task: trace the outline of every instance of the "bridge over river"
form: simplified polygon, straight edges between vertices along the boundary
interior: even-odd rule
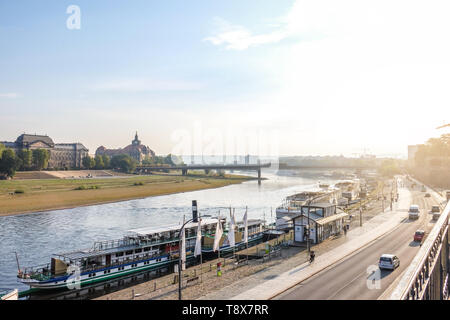
[[[256,164],[194,164],[190,165],[168,166],[150,166],[144,165],[136,167],[136,173],[141,174],[150,173],[151,171],[172,170],[181,170],[182,175],[186,175],[189,170],[204,170],[206,174],[213,170],[232,170],[255,171],[258,173],[258,181],[261,182],[261,169],[271,167],[271,162],[263,164],[260,163]]]

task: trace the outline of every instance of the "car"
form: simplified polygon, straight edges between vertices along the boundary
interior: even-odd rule
[[[392,254],[382,254],[379,260],[379,268],[381,269],[396,270],[394,269],[400,266],[400,261],[398,257]]]
[[[434,212],[440,213],[440,209],[439,205],[433,205],[431,209],[430,213],[436,213]]]
[[[423,238],[424,240],[425,231],[423,230],[417,230],[414,235],[414,241],[417,242],[422,242]]]
[[[408,213],[409,219],[418,219],[420,214],[420,210],[418,205],[413,204],[413,205],[410,206]]]
[[[422,186],[421,188],[421,192],[426,192],[426,190],[425,186]]]
[[[431,197],[432,196],[428,193],[427,193],[423,196],[427,197]]]

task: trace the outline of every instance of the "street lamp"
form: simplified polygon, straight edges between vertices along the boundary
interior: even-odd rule
[[[183,299],[182,298],[181,293],[181,268],[182,270],[181,261],[181,232],[184,232],[184,228],[186,224],[195,220],[195,218],[191,218],[184,223],[180,229],[180,230],[178,234],[179,242],[179,256],[178,271],[179,293],[179,300]],[[210,215],[206,215],[202,217],[210,217]],[[201,219],[199,215],[198,219]]]

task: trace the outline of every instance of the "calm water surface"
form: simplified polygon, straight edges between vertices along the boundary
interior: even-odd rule
[[[315,178],[304,178],[297,176],[292,176],[264,173],[264,177],[268,178],[259,186],[256,180],[236,185],[232,185],[221,188],[189,192],[107,204],[4,217],[0,217],[0,289],[15,289],[24,290],[29,288],[16,281],[17,265],[14,252],[18,252],[20,267],[50,263],[51,254],[64,252],[91,247],[94,241],[117,239],[121,238],[128,229],[150,226],[162,226],[180,222],[184,216],[191,218],[191,200],[198,200],[199,213],[215,215],[221,210],[221,214],[228,214],[228,210],[223,207],[236,207],[236,219],[241,221],[247,205],[249,218],[261,218],[265,217],[267,221],[275,221],[275,209],[287,195],[317,186],[317,181],[332,183],[336,181],[319,175]],[[271,207],[273,214],[271,218]]]

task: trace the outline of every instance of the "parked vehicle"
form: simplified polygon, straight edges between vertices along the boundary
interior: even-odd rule
[[[426,190],[425,186],[422,185],[421,190],[421,192],[426,192]]]
[[[411,205],[408,212],[409,219],[418,219],[420,214],[419,206],[417,205]]]
[[[440,212],[440,207],[437,205],[433,205],[431,209],[431,212],[430,213]]]
[[[422,242],[423,238],[424,240],[425,231],[423,230],[417,230],[414,235],[414,241],[418,242]]]
[[[379,268],[381,269],[396,270],[394,269],[400,266],[400,261],[398,257],[392,254],[384,254],[380,257],[379,262]]]
[[[425,196],[426,197],[431,197],[430,193],[426,193]]]
[[[450,201],[450,190],[447,190],[446,193],[446,197],[447,201]]]

